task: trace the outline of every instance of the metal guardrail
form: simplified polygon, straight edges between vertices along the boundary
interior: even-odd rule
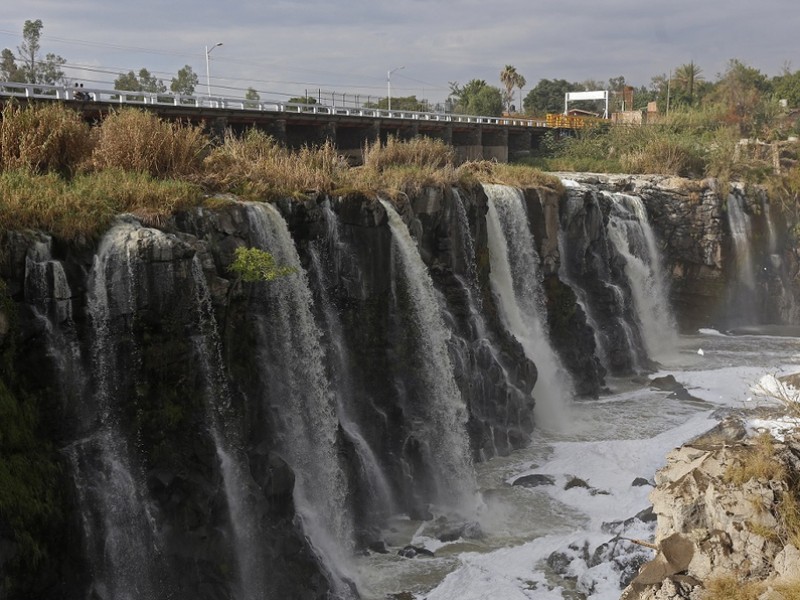
[[[330,115],[378,119],[396,119],[465,124],[479,124],[539,128],[547,127],[545,120],[514,117],[496,117],[461,115],[447,113],[425,112],[363,108],[334,107],[318,104],[303,104],[274,101],[258,101],[219,97],[112,90],[97,88],[77,88],[73,87],[0,81],[0,97],[13,97],[31,99],[56,100],[72,102],[99,102],[124,105],[196,108],[318,115]]]

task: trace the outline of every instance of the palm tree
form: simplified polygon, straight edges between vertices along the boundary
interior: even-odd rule
[[[506,65],[500,73],[500,81],[506,89],[506,92],[504,96],[504,101],[506,105],[506,109],[510,111],[510,106],[513,101],[513,91],[517,84],[518,79],[520,76],[517,72],[515,67],[511,65]]]
[[[527,84],[525,77],[520,74],[517,74],[516,86],[519,90],[519,97],[518,112],[522,112],[523,101],[522,96],[522,88]]]
[[[693,100],[695,84],[703,80],[702,69],[692,61],[688,63],[684,64],[677,68],[674,75],[674,79],[683,89],[687,96],[690,105]]]

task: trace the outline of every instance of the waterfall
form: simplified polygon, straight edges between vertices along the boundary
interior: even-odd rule
[[[653,231],[649,223],[644,204],[640,197],[614,192],[608,227],[608,236],[619,254],[625,259],[625,272],[628,278],[633,296],[635,308],[645,345],[651,358],[664,358],[675,352],[678,344],[675,321],[669,306],[669,293],[666,279],[661,266],[661,259]]]
[[[259,520],[253,500],[261,493],[249,475],[247,460],[244,451],[245,444],[234,420],[229,389],[224,371],[219,335],[213,312],[209,290],[197,254],[192,261],[192,276],[195,288],[195,300],[200,335],[194,339],[194,346],[199,358],[205,383],[207,417],[221,470],[236,554],[238,594],[234,596],[237,600],[261,600],[267,596],[268,584],[268,565],[265,553],[263,534],[258,526]]]
[[[380,200],[386,212],[392,236],[392,256],[402,275],[402,281],[409,298],[412,324],[419,347],[417,351],[422,358],[419,376],[427,397],[417,399],[416,405],[408,407],[415,422],[414,434],[422,444],[426,464],[434,472],[437,501],[441,506],[471,514],[477,505],[477,485],[470,455],[469,441],[466,430],[467,410],[455,381],[447,345],[449,333],[444,324],[431,278],[407,227],[398,214],[388,202]]]
[[[350,361],[342,324],[328,295],[328,286],[335,282],[329,281],[328,272],[323,266],[319,251],[313,246],[310,250],[312,265],[312,271],[320,296],[323,318],[330,341],[329,345],[331,350],[328,354],[335,393],[337,412],[342,428],[356,450],[365,482],[369,492],[372,511],[378,514],[389,515],[397,511],[387,477],[374,451],[363,435],[355,417],[356,407],[352,406],[354,390],[350,374]],[[321,207],[326,230],[325,242],[327,247],[326,255],[331,263],[333,277],[337,277],[341,272],[342,257],[346,256],[349,250],[340,237],[337,217],[331,208],[330,202],[326,201]]]
[[[72,464],[83,521],[87,551],[94,574],[95,591],[101,598],[112,600],[150,600],[162,597],[156,561],[161,552],[155,522],[154,509],[147,498],[143,474],[132,459],[132,451],[120,426],[121,415],[116,401],[120,396],[122,364],[118,364],[120,349],[115,345],[112,334],[112,316],[130,316],[136,306],[133,294],[138,226],[127,222],[114,227],[104,236],[89,275],[87,312],[91,326],[92,345],[91,370],[95,378],[96,423],[87,425],[94,430],[86,437],[74,443],[66,450]]]
[[[251,244],[272,254],[278,263],[295,269],[295,273],[270,282],[253,284],[250,309],[255,326],[262,380],[264,409],[275,428],[278,446],[296,476],[294,500],[306,534],[325,567],[329,570],[333,587],[341,596],[353,595],[349,589],[352,570],[349,561],[353,538],[351,516],[347,506],[348,487],[337,449],[337,421],[335,405],[324,370],[325,357],[320,341],[321,335],[311,312],[312,300],[305,273],[285,222],[278,211],[267,203],[253,203],[246,206]]]
[[[26,300],[31,304],[34,314],[45,329],[48,355],[54,362],[57,370],[64,407],[67,411],[77,409],[78,401],[82,396],[85,377],[82,371],[80,346],[74,326],[72,300],[72,293],[62,263],[52,258],[52,238],[43,235],[43,239],[36,240],[26,253],[25,264],[24,291]],[[73,405],[67,406],[68,400]]]
[[[740,195],[736,193],[728,194],[727,209],[728,221],[732,238],[736,260],[738,281],[752,291],[755,287],[755,276],[754,265],[751,250],[752,230],[749,216],[745,213]]]
[[[559,360],[549,341],[546,319],[545,299],[541,284],[542,278],[534,239],[529,227],[521,191],[513,187],[484,183],[484,188],[489,199],[487,225],[491,272],[491,286],[499,301],[501,315],[506,327],[522,345],[526,355],[536,365],[539,375],[533,391],[537,401],[536,408],[537,414],[547,425],[556,426],[560,424],[562,412],[571,397],[569,377]]]
[[[477,283],[476,260],[475,250],[465,206],[460,194],[456,188],[452,188],[457,219],[456,220],[457,228],[454,230],[457,232],[459,241],[458,250],[461,252],[455,253],[454,260],[454,265],[456,257],[460,256],[465,264],[465,269],[467,280],[467,285],[470,296],[477,304],[476,308],[480,311],[480,295],[476,293],[478,287]],[[452,250],[456,250],[455,244]]]

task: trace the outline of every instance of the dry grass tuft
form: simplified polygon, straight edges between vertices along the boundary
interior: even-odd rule
[[[333,190],[342,173],[348,169],[346,162],[337,152],[333,144],[329,142],[317,147],[304,147],[297,153],[280,145],[270,136],[258,130],[252,129],[242,139],[228,134],[223,145],[213,150],[204,162],[204,183],[215,191],[230,192],[252,199],[272,199],[280,197],[289,197],[308,192],[328,193]]]
[[[741,485],[752,479],[783,480],[787,477],[787,469],[775,453],[774,441],[771,435],[765,432],[755,438],[755,444],[742,453],[742,460],[730,465],[725,473],[725,480],[735,485]]]
[[[492,183],[503,184],[521,188],[538,187],[545,187],[559,193],[564,193],[565,189],[559,178],[527,165],[500,163],[489,161],[475,161],[465,163],[459,167],[462,178],[485,183]]]
[[[366,169],[381,172],[396,167],[414,167],[428,170],[445,169],[454,165],[455,155],[453,148],[440,140],[419,136],[406,141],[405,142],[391,135],[384,146],[377,141],[365,145],[363,153],[364,157],[363,164]]]
[[[39,105],[31,104],[22,109],[14,103],[8,103],[3,107],[0,125],[0,170],[6,171],[21,170],[39,174],[54,172],[65,175],[73,173],[91,152],[93,143],[90,127],[83,121],[78,113],[58,103]]]
[[[151,113],[137,109],[126,108],[106,117],[98,128],[97,143],[91,158],[91,165],[95,170],[116,169],[149,174],[158,177],[178,177],[194,175],[199,172],[210,141],[199,126],[163,121]]]
[[[646,173],[685,176],[704,172],[704,164],[687,145],[680,140],[666,138],[655,138],[646,142],[643,146],[625,153],[621,153],[619,161],[623,171],[633,173]]]
[[[712,578],[705,582],[705,590],[701,596],[702,600],[759,600],[770,588],[775,593],[768,596],[770,598],[781,598],[785,600],[800,600],[800,580],[783,580],[775,582],[751,581],[743,580],[732,574],[728,574]]]

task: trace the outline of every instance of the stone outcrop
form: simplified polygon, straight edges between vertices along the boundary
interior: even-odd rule
[[[721,580],[739,581],[742,585],[761,586],[762,592],[794,579],[800,567],[800,552],[793,544],[797,537],[796,524],[785,518],[797,501],[797,479],[800,473],[800,441],[793,437],[780,442],[764,437],[748,437],[740,417],[729,417],[709,432],[673,451],[667,457],[667,465],[656,474],[656,488],[649,494],[657,520],[655,545],[658,549],[654,558],[643,566],[622,595],[623,600],[662,600],[700,598],[703,589]]]
[[[645,202],[651,223],[658,236],[667,269],[671,276],[671,299],[682,330],[692,331],[701,326],[714,326],[724,330],[742,324],[799,324],[800,308],[796,299],[800,296],[800,247],[790,231],[794,225],[771,203],[763,190],[747,189],[738,184],[723,192],[716,179],[693,180],[669,176],[584,174],[566,173],[562,176],[608,191],[636,194]],[[757,299],[744,308],[737,305],[744,293],[736,288],[738,263],[728,213],[728,201],[732,194],[741,203],[750,232],[748,240],[755,283],[758,289]]]

